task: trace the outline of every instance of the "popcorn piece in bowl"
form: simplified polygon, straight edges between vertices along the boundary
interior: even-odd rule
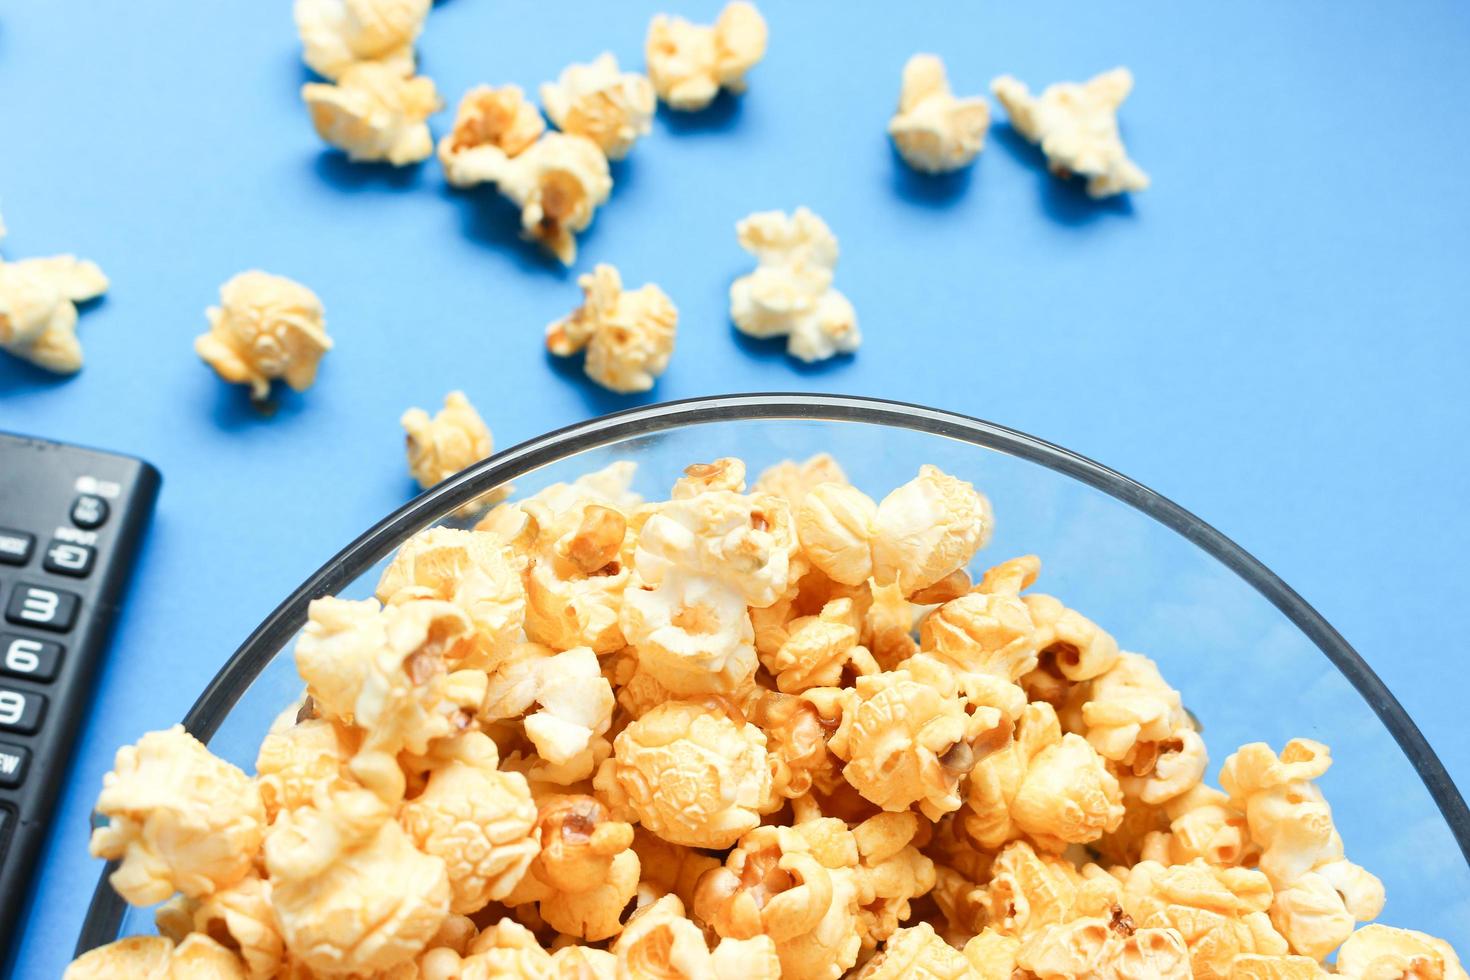
[[[509,159],[493,178],[502,193],[520,208],[524,237],[540,243],[565,265],[572,265],[577,255],[575,235],[591,224],[597,208],[608,200],[612,186],[607,159],[598,145],[586,137],[565,133],[547,133],[518,155]]]
[[[896,670],[857,678],[854,688],[843,690],[841,723],[829,744],[833,752],[846,761],[845,779],[867,799],[886,810],[902,810],[915,803],[931,821],[960,808],[960,781],[969,773],[986,740],[1001,721],[998,711],[968,713],[952,672],[934,660],[918,654]]]
[[[380,63],[408,77],[414,70],[413,45],[422,30],[433,0],[295,0],[294,16],[303,46],[303,57],[308,66],[324,77],[336,79],[357,62],[367,61]]]
[[[989,104],[981,97],[957,99],[951,91],[942,61],[935,55],[917,54],[904,65],[898,112],[889,121],[888,131],[905,162],[916,170],[933,174],[958,170],[970,164],[982,150],[989,121]]]
[[[756,666],[753,630],[745,604],[739,592],[725,584],[703,576],[675,572],[666,576],[656,589],[637,588],[626,591],[621,614],[622,633],[637,652],[639,668],[667,690],[679,694],[730,694],[750,678]]]
[[[1357,929],[1343,944],[1337,955],[1337,973],[1351,980],[1386,980],[1393,978],[1439,977],[1443,980],[1465,980],[1467,974],[1454,950],[1444,941],[1420,932],[1374,924]]]
[[[490,430],[463,392],[455,390],[446,395],[443,408],[431,418],[424,409],[412,408],[404,413],[400,421],[405,431],[409,473],[422,488],[427,489],[467,467],[488,457],[494,450]]]
[[[923,980],[966,980],[971,975],[969,962],[961,952],[950,945],[937,935],[932,925],[926,922],[913,927],[899,930],[886,942],[883,950],[871,959],[854,976],[853,980],[903,980],[908,977]]]
[[[734,0],[723,9],[713,26],[696,25],[680,17],[657,15],[650,24],[645,44],[645,54],[649,75],[660,98],[674,110],[695,111],[709,106],[722,87],[736,94],[745,90],[745,75],[764,57],[767,41],[767,25],[755,6],[743,0]]]
[[[108,280],[96,264],[67,255],[7,262],[0,257],[0,348],[47,370],[63,374],[76,373],[84,363],[82,349],[76,335],[78,312],[75,304],[101,296],[109,286]],[[4,226],[0,222],[0,238],[4,238]]]
[[[265,810],[254,782],[237,768],[217,758],[179,725],[146,735],[135,745],[118,750],[113,771],[107,774],[95,810],[109,822],[93,831],[90,846],[92,856],[121,861],[109,879],[115,890],[133,905],[149,905],[168,899],[176,890],[193,897],[205,897],[244,878],[259,850],[265,829]]]
[[[821,483],[849,483],[841,467],[830,454],[819,453],[799,463],[793,460],[786,460],[762,471],[753,487],[754,492],[769,493],[786,499],[794,512],[798,509],[806,493]]]
[[[405,964],[425,948],[449,915],[452,888],[444,860],[419,851],[381,798],[367,790],[344,783],[322,788],[313,804],[281,815],[264,844],[264,866],[273,884],[272,903],[287,947],[294,960],[318,974],[337,975],[383,971]]]
[[[598,145],[610,160],[622,160],[638,138],[650,132],[655,105],[654,89],[647,77],[633,72],[620,72],[614,55],[606,52],[587,64],[574,64],[564,70],[556,82],[543,84],[540,91],[547,115],[560,131],[584,136]]]
[[[1290,944],[1293,952],[1321,960],[1350,937],[1356,923],[1374,919],[1382,909],[1385,890],[1375,876],[1347,860],[1327,802],[1314,782],[1332,764],[1328,747],[1307,739],[1293,739],[1277,755],[1264,743],[1250,743],[1225,760],[1219,778],[1233,805],[1245,814],[1251,840],[1262,849],[1258,864],[1275,891],[1270,908],[1271,921]]]
[[[1052,172],[1063,179],[1075,175],[1087,178],[1087,193],[1095,199],[1148,188],[1149,178],[1127,155],[1118,128],[1116,113],[1134,85],[1130,70],[1119,67],[1098,75],[1084,83],[1059,83],[1048,86],[1039,96],[1033,96],[1024,83],[1008,75],[996,78],[990,87],[1006,110],[1015,129],[1030,142],[1039,144]]]
[[[311,602],[308,622],[294,649],[297,666],[323,716],[360,727],[365,734],[361,745],[347,765],[351,773],[387,801],[398,802],[404,795],[405,779],[396,757],[402,751],[424,754],[432,740],[452,734],[456,721],[444,707],[447,664],[471,646],[473,627],[468,617],[453,603],[429,598],[382,608],[376,600],[351,601],[328,597]]]
[[[176,978],[208,978],[212,980],[246,980],[248,975],[237,955],[204,934],[190,934],[178,947],[166,937],[129,937],[92,950],[77,958],[63,974],[63,980],[112,980],[134,977],[165,980]]]
[[[308,83],[300,90],[316,130],[324,141],[346,152],[350,160],[358,162],[386,162],[398,167],[419,162],[433,154],[434,146],[426,119],[443,107],[432,79],[420,76],[405,77],[391,67],[375,62],[359,62],[346,69],[335,83]]]
[[[598,264],[592,273],[581,276],[578,283],[584,294],[584,304],[572,314],[547,326],[546,343],[549,351],[558,356],[570,356],[586,349],[585,371],[590,378],[609,390],[625,393],[648,391],[666,368],[674,349],[678,314],[673,302],[659,287],[651,283],[630,291],[624,291],[619,273],[612,265]]]
[[[797,533],[808,561],[835,581],[854,586],[871,578],[879,585],[896,585],[903,596],[911,596],[963,568],[977,550],[987,544],[994,524],[988,499],[975,491],[972,485],[926,464],[915,478],[890,493],[876,506],[865,494],[850,485],[833,483],[816,486],[804,496],[797,519]]]
[[[458,106],[452,130],[439,139],[437,153],[449,183],[457,187],[467,187],[482,183],[498,181],[508,160],[518,155],[535,143],[546,129],[541,113],[525,97],[521,87],[511,85],[495,88],[481,84],[465,93]]]
[[[591,796],[579,795],[555,795],[542,801],[535,831],[540,849],[519,889],[506,902],[514,906],[537,901],[540,913],[548,924],[567,935],[595,942],[617,935],[623,929],[622,917],[640,882],[640,858],[633,848],[634,830],[630,824],[611,819],[606,807]]]
[[[468,618],[474,630],[467,647],[457,646],[452,649],[456,667],[492,668],[519,641],[526,612],[526,596],[521,577],[504,542],[494,534],[435,526],[410,538],[399,550],[379,580],[375,597],[387,606],[403,605],[427,598],[454,603]]]
[[[614,755],[600,767],[595,783],[600,798],[609,802],[615,815],[626,810],[648,829],[672,843],[705,848],[726,848],[759,823],[759,811],[769,802],[771,782],[765,755],[766,739],[762,732],[715,699],[667,702],[626,727],[614,741]]]
[[[442,858],[449,876],[451,912],[466,914],[477,912],[490,902],[504,900],[521,881],[536,854],[537,846],[532,836],[537,811],[524,775],[498,770],[499,755],[492,740],[480,732],[465,732],[434,752],[433,765],[423,792],[405,805],[398,818],[419,851]]]
[[[159,908],[155,916],[160,933],[177,943],[181,949],[192,940],[212,937],[227,949],[235,952],[244,968],[241,975],[254,980],[268,980],[279,973],[285,962],[285,946],[271,904],[271,884],[255,870],[239,882],[202,899],[179,895]]]
[[[259,402],[269,396],[271,380],[282,379],[294,390],[303,391],[314,382],[321,357],[333,346],[326,332],[322,302],[310,289],[289,279],[253,270],[234,276],[220,288],[221,305],[207,310],[211,329],[194,340],[195,352],[227,382],[250,385],[252,398]]]
[[[734,281],[730,290],[731,318],[741,332],[756,338],[787,336],[787,352],[803,361],[812,362],[855,351],[862,341],[854,309],[844,295],[831,286],[838,253],[837,241],[826,224],[806,207],[800,207],[790,217],[778,211],[756,212],[736,224],[740,246],[757,257],[757,270]]]

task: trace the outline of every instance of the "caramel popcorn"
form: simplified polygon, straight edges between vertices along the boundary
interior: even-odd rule
[[[165,937],[130,937],[89,951],[70,964],[63,975],[63,980],[115,980],[120,977],[163,980],[246,980],[247,974],[237,955],[209,937],[196,933],[190,935],[178,946]]]
[[[300,722],[272,730],[262,742],[256,760],[257,786],[270,823],[282,811],[309,804],[318,786],[337,778],[351,753],[347,748],[351,737],[335,723],[324,719],[307,718]]]
[[[546,765],[535,770],[538,778],[566,785],[591,776],[596,766],[608,753],[607,742],[602,737],[610,727],[614,698],[610,685],[601,673],[597,657],[589,647],[579,647],[556,654],[540,663],[540,676],[534,696],[541,709],[527,715],[524,720],[525,733]]]
[[[1270,956],[1255,954],[1240,954],[1233,960],[1231,967],[1230,980],[1317,980],[1330,976],[1320,964],[1308,957],[1296,956]]]
[[[779,211],[756,212],[736,224],[740,246],[757,258],[757,270],[736,280],[730,288],[730,316],[739,331],[755,338],[787,336],[787,353],[808,363],[855,351],[861,342],[855,311],[846,297],[831,286],[838,254],[837,241],[823,220],[802,206],[789,217]]]
[[[655,105],[655,90],[647,77],[631,72],[620,72],[614,54],[604,53],[588,64],[573,64],[563,71],[556,82],[542,85],[540,92],[547,115],[561,131],[586,137],[598,145],[610,160],[621,160],[626,156],[637,138],[650,132]]]
[[[471,633],[470,621],[455,605],[435,599],[382,607],[373,599],[357,602],[327,597],[311,602],[308,622],[297,643],[295,653],[298,670],[308,685],[308,692],[325,716],[356,726],[366,732],[362,744],[347,766],[354,775],[389,801],[402,798],[405,778],[395,759],[400,751],[424,753],[432,739],[450,735],[454,727],[449,715],[441,711],[446,653]]]
[[[903,159],[914,169],[927,173],[942,173],[960,169],[970,164],[980,153],[989,123],[989,104],[981,97],[957,99],[951,91],[942,61],[935,55],[919,54],[911,57],[904,67],[898,111],[889,122],[888,131]]]
[[[968,713],[952,674],[937,662],[918,655],[896,670],[858,678],[844,701],[842,722],[828,745],[847,764],[843,772],[848,782],[870,801],[887,810],[903,810],[915,802],[931,821],[960,807],[959,783],[974,765],[976,746],[1000,718],[982,712]]]
[[[1376,877],[1344,858],[1343,843],[1333,823],[1330,808],[1314,782],[1332,764],[1328,747],[1307,739],[1293,739],[1278,756],[1264,743],[1247,744],[1226,760],[1219,778],[1233,805],[1245,813],[1251,840],[1262,849],[1258,864],[1276,891],[1270,910],[1272,922],[1290,944],[1293,951],[1320,961],[1350,936],[1356,923],[1373,919],[1382,909],[1385,891]]]
[[[204,897],[238,882],[246,875],[261,844],[265,826],[265,810],[254,782],[239,769],[214,756],[179,725],[146,735],[135,745],[119,749],[94,809],[109,822],[93,831],[90,843],[92,856],[121,862],[109,879],[116,892],[133,905],[148,905],[163,901],[178,890],[191,897]]]
[[[1287,944],[1265,913],[1271,902],[1271,886],[1262,872],[1241,868],[1214,868],[1199,861],[1167,867],[1150,861],[1141,861],[1129,869],[1118,871],[1124,887],[1119,903],[1140,928],[1172,928],[1185,937],[1195,978],[1229,978],[1235,957],[1244,954],[1280,956],[1288,952]]]
[[[423,409],[413,408],[404,413],[400,421],[406,433],[406,446],[409,473],[422,488],[427,489],[490,455],[493,449],[490,430],[463,392],[455,390],[446,395],[443,408],[431,418]]]
[[[857,855],[855,842],[840,819],[825,818],[791,827],[760,827],[745,835],[727,858],[725,867],[704,874],[696,889],[694,908],[697,916],[723,938],[744,939],[764,935],[776,941],[782,976],[835,979],[854,964],[859,954]]]
[[[502,539],[491,533],[435,527],[414,536],[401,547],[377,584],[376,597],[387,606],[402,606],[421,600],[439,600],[455,604],[468,618],[474,632],[467,643],[448,650],[459,666],[494,667],[520,638],[527,611],[526,591]]]
[[[494,507],[469,531],[440,525],[412,535],[387,565],[372,600],[316,599],[294,650],[306,691],[271,723],[250,779],[175,728],[122,751],[99,800],[94,853],[122,859],[112,883],[131,902],[157,903],[159,939],[121,942],[78,958],[68,977],[383,978],[387,980],[565,980],[847,978],[1315,980],[1467,977],[1447,943],[1407,930],[1367,925],[1385,898],[1379,880],[1348,859],[1316,781],[1332,761],[1325,745],[1295,739],[1278,754],[1256,742],[1226,760],[1217,790],[1202,781],[1206,749],[1182,698],[1153,663],[1056,598],[1031,592],[1042,566],[1033,554],[1006,560],[973,579],[969,564],[994,524],[988,501],[969,484],[930,466],[877,503],[852,487],[830,456],[767,469],[748,493],[745,461],[728,456],[686,467],[664,500],[646,503],[631,490],[635,464],[626,461]]]
[[[1059,83],[1048,86],[1039,96],[1032,96],[1025,85],[1007,74],[992,81],[991,90],[1004,106],[1015,129],[1029,141],[1039,144],[1053,173],[1064,179],[1076,174],[1087,178],[1087,193],[1095,199],[1148,188],[1149,178],[1127,155],[1119,133],[1116,114],[1133,87],[1133,76],[1127,68],[1119,67],[1098,75],[1084,83]]]
[[[678,694],[731,694],[750,678],[756,666],[753,629],[745,604],[736,590],[720,582],[702,576],[673,572],[655,589],[629,589],[624,595],[621,623],[623,633],[635,650],[640,670],[666,690]]]
[[[612,186],[607,160],[599,146],[587,137],[565,133],[547,133],[526,149],[503,164],[493,179],[502,193],[520,208],[524,237],[542,244],[566,266],[574,263],[577,251],[575,235],[589,226],[598,207],[608,200]]]
[[[905,597],[935,585],[960,570],[989,539],[993,525],[989,501],[968,483],[926,464],[917,477],[890,493],[878,505],[850,484],[820,484],[805,495],[797,517],[797,529],[806,559],[835,581],[856,586],[871,577],[879,585],[895,584]]]
[[[1188,951],[1180,934],[1173,929],[1138,929],[1120,912],[1112,918],[1079,918],[1067,923],[1055,925],[1034,934],[1021,945],[1016,955],[1017,966],[1035,976],[1048,978],[1147,977],[1163,980],[1191,980],[1192,975]]]
[[[521,880],[538,850],[531,833],[538,813],[523,775],[499,770],[496,746],[486,735],[469,731],[454,739],[453,747],[441,751],[442,760],[431,772],[423,792],[404,806],[399,819],[416,848],[444,860],[451,890],[450,911],[463,914],[476,912],[490,902],[503,900]]]
[[[1081,705],[1087,740],[1103,756],[1118,765],[1125,792],[1147,804],[1159,804],[1187,792],[1199,784],[1208,763],[1204,744],[1184,709],[1180,695],[1163,681],[1154,662],[1141,655],[1123,652],[1113,666],[1093,680],[1087,701]]]
[[[583,306],[568,316],[549,325],[546,331],[547,350],[558,356],[570,356],[586,349],[585,370],[589,377],[607,389],[624,393],[648,391],[666,368],[674,347],[678,313],[668,295],[651,283],[631,291],[623,291],[620,275],[612,265],[598,264],[592,273],[581,276],[578,281],[585,297]]]
[[[449,912],[451,888],[444,860],[419,851],[379,797],[364,789],[336,785],[322,788],[312,805],[281,814],[264,843],[265,866],[273,884],[271,898],[284,941],[293,957],[311,970],[328,975],[388,970],[418,955],[439,930]]]
[[[622,917],[639,884],[641,867],[638,853],[633,849],[634,831],[630,824],[610,819],[606,807],[590,796],[568,795],[551,797],[541,804],[537,825],[539,851],[520,887],[507,901],[513,905],[535,900],[546,923],[564,933],[591,941],[605,940],[622,932]]]
[[[437,147],[437,154],[449,183],[457,187],[467,187],[499,180],[509,159],[518,155],[535,143],[546,129],[540,112],[525,97],[522,89],[512,84],[497,88],[481,85],[471,89],[461,98],[452,130],[441,138]]]
[[[294,15],[303,46],[303,59],[316,73],[335,80],[358,61],[377,62],[405,76],[413,74],[414,65],[413,45],[421,31],[433,0],[295,0]]]
[[[1024,834],[1044,849],[1059,852],[1068,844],[1092,842],[1118,827],[1124,816],[1122,793],[1116,778],[1108,771],[1103,760],[1081,735],[1062,733],[1054,710],[1044,702],[1033,702],[1022,713],[1013,738],[1004,747],[979,761],[970,774],[962,819],[966,831],[979,845],[992,848]]]
[[[848,483],[847,477],[835,459],[827,453],[819,453],[803,461],[786,460],[763,471],[758,478],[753,488],[753,492],[771,494],[786,499],[794,513],[798,512],[806,493],[822,483]]]
[[[433,81],[423,76],[405,77],[390,66],[374,62],[357,62],[343,71],[335,83],[306,83],[300,92],[311,114],[313,125],[321,139],[345,152],[355,162],[387,162],[397,167],[426,160],[435,149],[426,119],[443,107]]]
[[[736,0],[723,9],[713,26],[696,25],[680,17],[656,15],[650,24],[645,46],[645,55],[652,84],[661,99],[674,110],[697,111],[709,105],[722,87],[736,94],[745,90],[745,75],[764,55],[767,42],[767,24],[753,4]]]
[[[871,959],[854,976],[854,980],[906,980],[911,977],[920,980],[968,980],[970,967],[966,957],[939,937],[930,923],[921,923],[915,927],[898,930],[887,942],[882,952]]]
[[[280,378],[296,391],[303,391],[314,382],[320,359],[333,345],[326,333],[322,303],[310,289],[286,278],[252,270],[233,277],[220,288],[221,306],[208,308],[209,331],[195,339],[195,351],[225,382],[250,385],[252,398],[260,402],[269,395],[271,381]]]
[[[1467,975],[1453,949],[1444,941],[1420,932],[1379,925],[1367,925],[1354,932],[1342,945],[1337,957],[1337,973],[1351,980],[1398,980],[1402,978],[1439,978],[1443,980],[1465,980]]]
[[[799,693],[813,687],[833,687],[841,681],[845,671],[857,677],[879,673],[879,668],[869,651],[858,643],[860,624],[851,599],[841,598],[828,603],[817,617],[798,617],[789,623],[787,639],[765,665],[775,675],[778,688],[785,693]]]
[[[779,498],[760,494],[744,495],[733,491],[715,490],[657,505],[647,515],[638,538],[634,561],[639,577],[650,586],[658,586],[671,571],[707,577],[733,588],[747,605],[758,607],[771,606],[784,594],[791,581],[793,558],[799,546],[788,504]]]
[[[726,848],[759,822],[758,811],[770,796],[770,775],[765,756],[766,737],[757,727],[732,719],[721,706],[694,701],[676,701],[660,706],[629,725],[614,740],[614,755],[602,765],[596,777],[597,792],[617,809],[627,808],[651,831],[673,843],[706,848]]]
[[[64,374],[74,373],[81,368],[84,356],[75,332],[78,315],[76,304],[101,296],[109,286],[108,280],[96,264],[67,255],[7,262],[0,257],[0,348],[47,370]],[[0,222],[0,238],[4,237],[4,226]]]

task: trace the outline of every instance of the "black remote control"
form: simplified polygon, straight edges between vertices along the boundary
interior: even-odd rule
[[[85,722],[90,690],[144,530],[154,505],[162,477],[152,465],[129,457],[0,433],[0,972],[23,912],[29,878],[43,843],[77,729]]]

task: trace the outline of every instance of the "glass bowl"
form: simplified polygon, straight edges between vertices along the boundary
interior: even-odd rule
[[[834,455],[856,485],[878,498],[929,462],[974,484],[991,498],[996,516],[995,538],[975,560],[978,568],[1027,552],[1043,557],[1040,586],[1111,631],[1124,648],[1151,655],[1201,724],[1212,755],[1211,781],[1226,755],[1245,742],[1264,740],[1276,748],[1298,735],[1328,743],[1336,761],[1321,781],[1351,858],[1382,878],[1389,896],[1380,922],[1424,930],[1470,952],[1470,809],[1414,723],[1369,667],[1328,623],[1261,563],[1189,512],[1112,470],[1037,439],[999,426],[932,409],[855,397],[760,393],[643,407],[576,425],[508,449],[436,486],[368,530],[304,583],[249,636],[195,703],[184,724],[216,753],[251,772],[258,746],[272,719],[301,692],[290,650],[312,599],[327,594],[369,597],[389,556],[409,536],[436,523],[456,523],[456,509],[509,482],[516,497],[625,459],[638,462],[635,489],[649,497],[661,497],[687,464],[729,455],[745,459],[752,477],[773,463],[825,451]],[[153,932],[151,911],[126,908],[103,875],[88,911],[79,952],[128,934]]]

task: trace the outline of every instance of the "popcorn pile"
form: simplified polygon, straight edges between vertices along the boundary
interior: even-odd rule
[[[92,853],[120,861],[111,883],[128,902],[158,907],[159,937],[124,939],[75,960],[67,980],[109,977],[646,978],[701,980],[937,978],[1303,978],[1334,975],[1355,978],[1467,978],[1451,947],[1422,933],[1370,924],[1385,899],[1378,879],[1348,859],[1316,781],[1332,761],[1324,744],[1246,745],[1225,761],[1218,789],[1205,785],[1206,749],[1180,697],[1145,656],[1124,651],[1098,624],[1033,587],[1041,568],[1034,555],[1009,559],[972,581],[966,567],[992,534],[991,505],[969,484],[930,465],[878,502],[850,484],[830,456],[771,468],[748,491],[739,459],[690,466],[664,502],[631,494],[627,462],[492,509],[471,531],[435,526],[404,543],[369,600],[316,599],[294,652],[306,694],[271,726],[251,776],[218,758],[177,726],[122,749],[98,799]],[[453,398],[439,421],[416,416],[411,429],[445,425],[461,407]]]

